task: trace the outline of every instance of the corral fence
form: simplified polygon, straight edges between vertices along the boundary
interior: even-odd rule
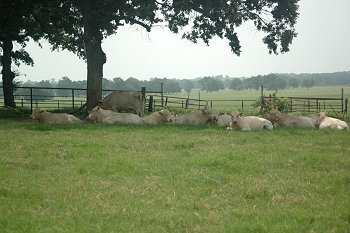
[[[342,87],[340,97],[336,98],[313,97],[279,97],[282,98],[288,99],[288,112],[300,112],[313,113],[323,111],[338,113],[347,113],[348,109],[348,99],[344,99],[344,91]],[[263,95],[263,87],[261,87],[262,93],[261,97],[268,101],[272,101],[275,97],[271,95],[271,94],[267,97]]]
[[[17,87],[14,96],[17,107],[33,109],[33,108],[54,109],[75,109],[83,106],[86,102],[86,89],[82,88],[70,88],[36,87]],[[236,109],[240,109],[245,111],[249,111],[255,109],[251,106],[256,100],[249,99],[233,100],[223,100],[217,99],[213,100],[203,99],[196,99],[164,95],[163,88],[163,84],[161,84],[159,91],[149,91],[143,86],[140,91],[145,97],[146,101],[145,109],[152,113],[156,108],[167,107],[183,108],[186,109],[208,107],[212,108],[232,110]],[[314,112],[325,111],[347,113],[348,105],[348,99],[344,99],[344,93],[342,88],[341,93],[339,98],[297,97],[279,97],[288,99],[288,108],[289,112],[306,112],[310,113]],[[114,91],[127,91],[125,90],[120,90],[104,89],[101,95],[105,96]],[[261,87],[261,98],[265,98],[268,100],[272,101],[273,96],[264,96],[263,91],[263,87]],[[0,104],[4,105],[2,86],[0,86]]]

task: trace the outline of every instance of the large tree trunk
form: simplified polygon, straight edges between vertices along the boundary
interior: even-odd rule
[[[84,26],[84,37],[85,49],[87,60],[87,109],[90,110],[98,105],[98,101],[102,98],[102,90],[103,68],[104,63],[106,63],[106,56],[101,47],[103,37],[98,23],[99,18],[97,14],[95,14],[97,7],[94,6],[96,1],[92,0],[81,0],[80,2],[82,11]]]
[[[3,41],[2,49],[3,47],[2,67],[3,67],[2,72],[3,87],[4,101],[4,105],[10,107],[15,108],[16,106],[14,99],[14,90],[13,81],[16,75],[12,72],[11,68],[12,58],[11,54],[13,49],[13,44],[11,40],[7,39]]]

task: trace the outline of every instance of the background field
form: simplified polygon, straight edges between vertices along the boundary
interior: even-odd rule
[[[350,232],[350,131],[329,131],[294,129],[254,132],[230,132],[220,128],[167,125],[157,126],[105,125],[58,126],[34,123],[12,115],[11,119],[0,119],[0,232]]]

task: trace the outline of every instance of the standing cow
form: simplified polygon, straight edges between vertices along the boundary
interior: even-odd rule
[[[99,105],[102,109],[109,110],[116,112],[131,112],[135,113],[141,117],[145,116],[144,115],[144,102],[145,104],[144,96],[140,93],[136,91],[121,92],[113,91],[115,92],[111,92],[108,96],[99,101]]]

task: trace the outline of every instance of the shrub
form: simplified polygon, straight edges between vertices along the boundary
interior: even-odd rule
[[[288,107],[289,101],[287,98],[277,97],[275,93],[273,93],[271,97],[264,97],[266,96],[261,97],[251,105],[255,108],[260,108],[260,114],[264,114],[265,113],[270,112],[275,109],[281,112],[286,112],[288,111]]]

